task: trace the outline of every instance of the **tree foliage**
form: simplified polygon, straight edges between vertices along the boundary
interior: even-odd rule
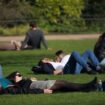
[[[0,25],[8,27],[26,23],[30,21],[35,21],[41,26],[47,29],[50,29],[50,31],[68,31],[72,32],[72,30],[79,31],[77,30],[82,30],[84,29],[91,24],[98,23],[100,23],[101,20],[104,19],[105,15],[105,0],[0,0],[0,14],[1,12],[0,19]]]
[[[10,27],[20,23],[24,23],[25,19],[28,19],[26,18],[30,17],[31,13],[31,6],[30,6],[25,2],[23,1],[25,0],[1,0],[0,3],[0,14],[1,12],[0,21],[1,25],[5,26],[9,26]]]

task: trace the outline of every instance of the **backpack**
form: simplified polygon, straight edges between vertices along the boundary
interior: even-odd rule
[[[31,70],[32,71],[36,74],[43,74],[44,72],[41,66],[33,66]]]

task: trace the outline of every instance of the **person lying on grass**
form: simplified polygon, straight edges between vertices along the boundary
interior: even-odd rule
[[[57,75],[60,74],[81,74],[79,73],[83,72],[90,74],[103,73],[105,73],[104,69],[101,67],[99,62],[97,58],[93,52],[94,51],[89,50],[85,51],[82,55],[82,56],[76,51],[75,51],[68,55],[65,54],[64,51],[60,50],[56,52],[56,59],[55,63],[54,61],[44,59],[39,62],[38,66],[33,67],[32,70],[34,72],[41,73],[39,72],[44,73]],[[93,66],[89,66],[88,62],[91,62],[89,63]],[[92,69],[93,67],[94,69],[94,70]]]
[[[63,80],[37,80],[33,81],[29,79],[24,79],[22,75],[21,73],[20,75],[20,73],[16,71],[17,72],[14,72],[7,76],[7,80],[8,78],[14,85],[15,86],[19,87],[20,88],[25,90],[28,89],[26,90],[30,89],[28,90],[32,89],[30,90],[38,89],[42,90],[42,91],[46,89],[47,92],[45,93],[49,93],[64,92],[85,92],[96,91],[97,89],[97,85],[98,85],[97,81],[97,77],[96,77],[91,81],[87,83],[74,83]],[[26,92],[29,93],[31,92]]]
[[[33,89],[21,87],[13,84],[11,80],[10,81],[7,77],[3,77],[2,71],[2,67],[0,64],[0,94],[9,94],[7,93],[14,94],[29,94],[27,93],[33,94],[46,93],[44,94],[52,93],[52,90],[46,89],[42,89],[44,90],[40,89],[36,89],[38,88]],[[34,79],[32,78],[30,79],[35,80],[35,77]]]

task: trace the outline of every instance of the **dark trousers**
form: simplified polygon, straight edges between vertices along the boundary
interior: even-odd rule
[[[50,89],[54,91],[55,92],[72,92],[76,91],[87,92],[96,90],[96,80],[97,82],[96,77],[95,79],[88,83],[83,84],[75,83],[71,83],[67,81],[61,80],[57,80],[56,82]]]
[[[43,71],[48,74],[53,74],[54,69],[55,70],[51,64],[47,63],[43,63],[42,66]]]

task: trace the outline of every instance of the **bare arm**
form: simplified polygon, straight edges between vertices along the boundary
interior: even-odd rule
[[[53,73],[55,75],[63,74],[63,70],[54,70]]]

